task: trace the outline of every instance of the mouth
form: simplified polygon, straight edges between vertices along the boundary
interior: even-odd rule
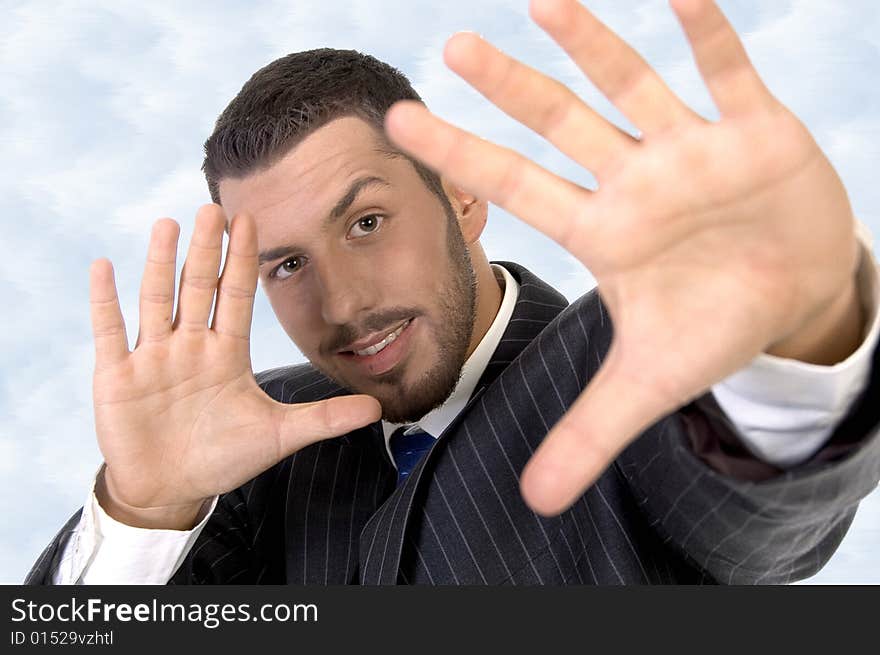
[[[352,354],[358,356],[370,356],[376,354],[395,341],[412,320],[411,318],[406,320],[393,330],[375,334],[368,337],[348,346],[344,349],[340,351],[340,354]]]
[[[406,353],[413,330],[415,318],[408,318],[393,329],[377,333],[357,342],[350,344],[337,353],[343,360],[360,368],[366,373],[373,376],[386,373],[396,366],[403,358]]]

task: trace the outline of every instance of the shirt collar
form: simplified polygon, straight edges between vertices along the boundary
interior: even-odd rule
[[[518,295],[519,285],[510,273],[503,267],[496,264],[492,264],[496,277],[503,281],[504,291],[501,304],[494,320],[480,342],[462,367],[460,377],[453,391],[443,404],[432,410],[415,423],[420,429],[437,438],[465,407],[499,343],[512,316]],[[387,449],[391,434],[402,425],[381,421]]]

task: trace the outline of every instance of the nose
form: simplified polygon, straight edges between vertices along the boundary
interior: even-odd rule
[[[375,307],[376,290],[367,272],[349,262],[343,263],[326,261],[322,264],[316,265],[319,283],[321,311],[324,322],[329,325],[357,324],[359,317],[368,312]]]

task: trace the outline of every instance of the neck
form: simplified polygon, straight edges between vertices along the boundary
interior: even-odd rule
[[[471,339],[467,353],[467,358],[471,355],[483,338],[497,315],[503,295],[503,291],[480,244],[477,242],[470,245],[469,249],[476,280],[476,315]]]

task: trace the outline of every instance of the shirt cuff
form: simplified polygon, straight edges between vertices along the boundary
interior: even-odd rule
[[[865,226],[859,223],[857,233],[861,246],[861,258],[857,276],[857,287],[867,320],[864,340],[858,349],[844,360],[831,366],[824,366],[763,354],[754,359],[749,365],[712,387],[712,391],[719,405],[738,429],[744,445],[757,457],[782,468],[794,466],[806,460],[822,447],[865,387],[871,371],[872,356],[880,338],[880,289],[877,266],[871,253],[871,237]]]
[[[76,577],[79,584],[166,584],[188,554],[211,515],[217,503],[217,496],[204,504],[197,518],[199,522],[191,531],[135,528],[114,520],[101,507],[96,498],[93,482],[75,538],[74,558],[80,562],[79,567],[81,571]]]

